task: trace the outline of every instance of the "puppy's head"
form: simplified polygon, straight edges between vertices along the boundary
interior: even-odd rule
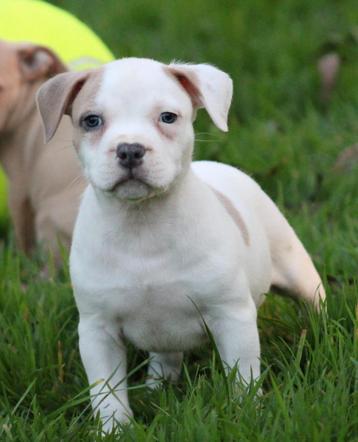
[[[52,76],[66,70],[65,66],[53,52],[47,48],[41,46],[23,43],[10,43],[0,40],[0,133],[8,132],[16,128],[23,120],[35,104],[35,94],[40,84]]]
[[[38,94],[38,104],[44,127],[47,141],[53,136],[64,113],[71,116],[74,130],[73,141],[81,160],[87,179],[99,190],[126,200],[141,200],[166,191],[188,168],[191,160],[194,137],[192,124],[198,107],[205,107],[215,124],[222,130],[227,131],[227,117],[232,95],[232,82],[228,75],[209,65],[164,64],[148,59],[127,58],[113,62],[100,69],[79,73],[64,73],[50,80],[42,86]]]

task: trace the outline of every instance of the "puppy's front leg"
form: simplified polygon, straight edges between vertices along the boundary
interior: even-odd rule
[[[85,368],[89,383],[91,385],[95,384],[91,389],[91,394],[92,406],[95,412],[99,411],[103,424],[103,431],[110,431],[117,422],[124,423],[128,421],[132,414],[128,401],[126,375],[126,350],[124,345],[117,333],[117,327],[113,324],[103,323],[96,317],[81,317],[79,325],[79,344],[81,357]]]
[[[257,315],[255,303],[250,299],[244,305],[232,306],[226,311],[221,311],[211,330],[223,362],[228,371],[235,367],[237,363],[238,369],[238,375],[244,382],[249,384],[252,379],[255,380],[260,376],[260,349],[259,338],[256,320]]]

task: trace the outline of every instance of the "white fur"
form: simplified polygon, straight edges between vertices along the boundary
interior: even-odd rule
[[[277,282],[313,301],[320,279],[303,247],[287,222],[269,198],[251,178],[233,167],[211,162],[191,162],[194,137],[192,123],[197,106],[209,107],[212,118],[224,131],[232,87],[230,78],[215,68],[190,65],[170,65],[170,69],[153,60],[125,59],[107,65],[96,97],[88,111],[102,112],[107,126],[100,137],[84,134],[76,126],[86,91],[85,87],[74,102],[72,116],[75,126],[75,136],[80,139],[79,150],[85,172],[91,184],[85,192],[75,229],[70,261],[70,267],[75,296],[80,315],[79,333],[81,354],[90,384],[98,383],[91,389],[93,407],[99,410],[106,429],[111,429],[115,421],[124,422],[132,415],[126,393],[126,364],[125,339],[151,354],[152,359],[149,369],[148,386],[155,386],[161,376],[175,380],[179,375],[182,352],[205,341],[206,333],[202,321],[203,317],[214,337],[224,363],[230,368],[238,364],[239,374],[246,383],[260,375],[260,349],[256,322],[257,308],[272,284]],[[134,179],[113,187],[127,172],[118,165],[115,148],[120,142],[135,142],[150,147],[141,166],[137,168]],[[190,70],[189,76],[201,94],[200,104],[181,86],[174,74],[179,70],[185,76],[186,69]],[[213,188],[225,195],[239,213],[246,230],[247,238],[217,196]],[[171,111],[181,115],[174,124],[161,127],[158,118],[162,111]],[[325,298],[321,288],[320,297]]]

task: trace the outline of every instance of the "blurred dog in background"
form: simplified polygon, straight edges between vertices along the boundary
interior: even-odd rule
[[[63,118],[56,136],[47,147],[44,143],[40,119],[36,110],[35,97],[38,88],[53,75],[67,71],[66,66],[54,52],[45,47],[31,44],[10,43],[0,40],[0,164],[4,169],[9,181],[9,205],[11,218],[14,225],[16,242],[20,249],[28,254],[38,242],[48,251],[54,254],[56,260],[60,259],[60,244],[69,247],[80,198],[85,186],[76,155],[71,145],[71,124],[68,117]]]

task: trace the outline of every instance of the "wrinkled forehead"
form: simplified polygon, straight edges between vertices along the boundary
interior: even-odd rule
[[[144,109],[155,105],[162,106],[168,106],[174,109],[180,107],[185,111],[192,109],[191,100],[189,96],[177,80],[166,69],[165,65],[154,60],[144,59],[129,58],[116,61],[108,64],[103,71],[99,90],[95,101],[100,107],[105,106],[125,106],[128,110],[140,107]]]

